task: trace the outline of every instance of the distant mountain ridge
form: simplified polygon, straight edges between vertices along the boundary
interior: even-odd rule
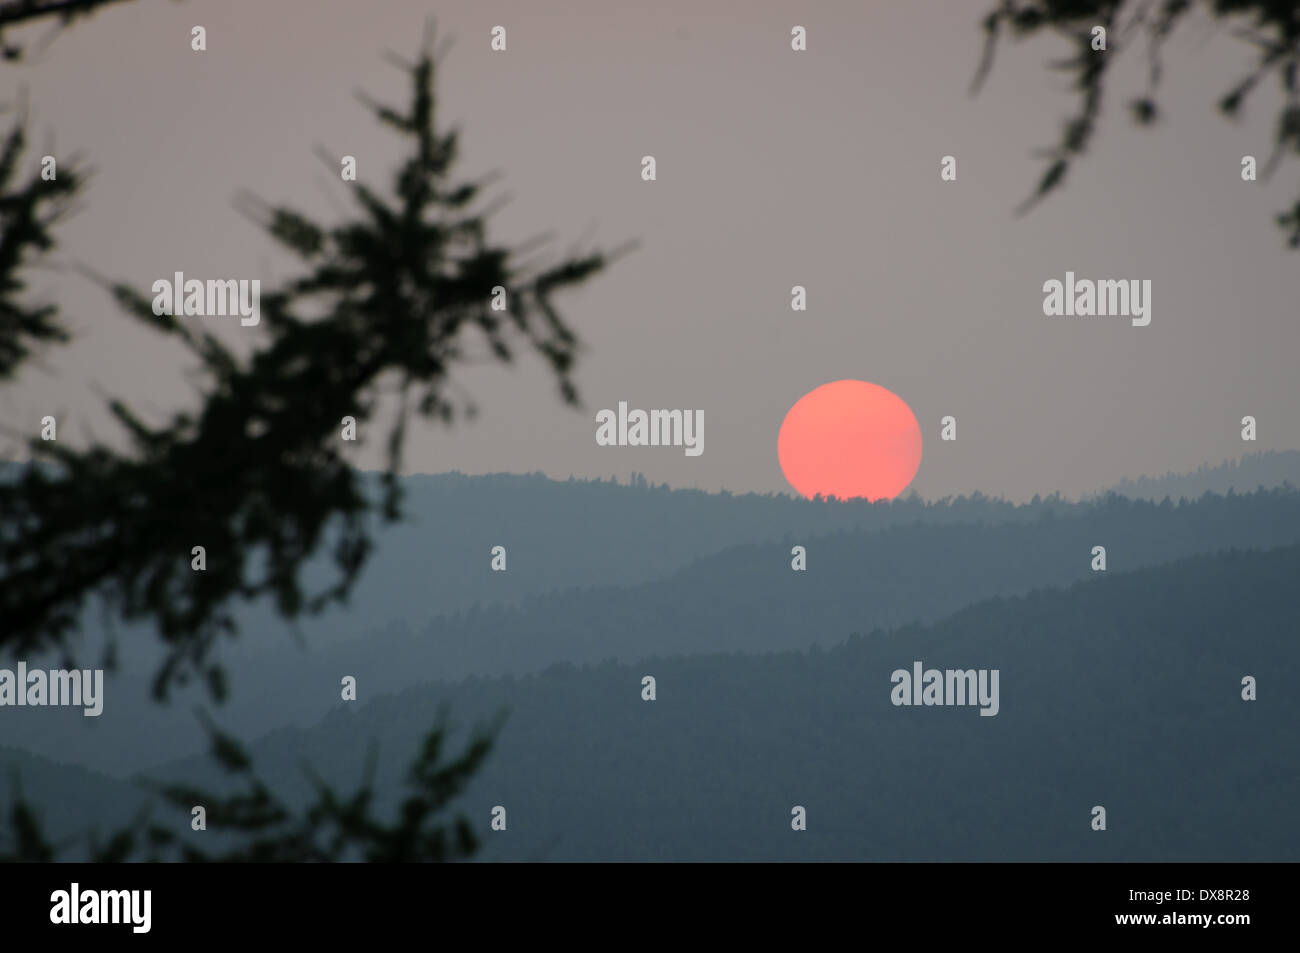
[[[360,629],[352,640],[321,643],[308,639],[302,649],[284,640],[274,650],[229,652],[226,657],[232,689],[221,716],[238,735],[247,736],[289,724],[309,724],[337,701],[341,676],[353,675],[364,698],[432,679],[538,672],[555,663],[629,662],[645,656],[801,650],[835,644],[853,632],[938,620],[968,604],[1103,577],[1091,569],[1094,545],[1107,549],[1107,575],[1125,572],[1230,547],[1260,549],[1300,542],[1300,491],[1281,489],[1223,497],[1210,495],[1178,505],[1111,497],[1088,504],[1044,503],[1018,508],[1019,520],[994,524],[929,522],[743,544],[702,558],[663,578],[630,586],[575,587],[530,597],[520,604],[493,606],[452,614],[428,613],[417,591],[388,607],[411,621]],[[0,718],[0,742],[61,755],[119,776],[195,749],[202,739],[191,717],[161,717],[147,693],[149,670],[132,661],[121,677],[106,682],[105,714],[92,720],[70,711],[10,710]],[[791,571],[791,547],[797,543],[806,547],[808,571]],[[181,695],[170,710],[185,712],[202,698]],[[149,746],[139,746],[140,725],[148,725]],[[618,547],[603,554],[617,560]]]
[[[1300,545],[1261,551],[1223,551],[1013,598],[982,601],[940,621],[860,635],[827,649],[757,655],[711,655],[558,666],[525,678],[477,679],[411,688],[352,710],[338,706],[315,729],[279,731],[254,747],[257,761],[278,765],[277,783],[305,788],[297,764],[328,762],[332,781],[355,783],[371,739],[381,739],[381,788],[396,792],[400,759],[442,704],[465,726],[504,708],[511,712],[499,747],[465,797],[464,808],[485,832],[484,859],[623,860],[1300,860],[1300,762],[1290,754],[1300,716],[1300,641],[1294,637],[1294,580],[1300,577]],[[1001,711],[981,718],[975,708],[893,706],[890,673],[917,660],[929,666],[1000,669]],[[511,812],[508,838],[486,832],[490,808],[501,803]],[[790,830],[791,806],[807,807],[808,831]],[[1259,679],[1259,702],[1241,699],[1244,675]],[[641,700],[641,677],[657,677],[657,701]],[[1095,804],[1108,810],[1107,831],[1090,829]],[[189,777],[202,768],[192,760],[171,770]]]
[[[1202,465],[1192,472],[1179,474],[1171,472],[1159,477],[1144,476],[1136,479],[1124,479],[1107,490],[1130,498],[1160,500],[1166,496],[1175,501],[1181,498],[1194,499],[1209,491],[1218,494],[1249,492],[1262,487],[1300,486],[1300,451],[1261,451],[1223,462],[1217,466]]]
[[[307,620],[314,644],[342,639],[413,616],[392,607],[407,605],[416,593],[428,609],[415,617],[458,613],[479,606],[519,604],[524,598],[573,587],[634,585],[663,577],[698,559],[734,546],[780,539],[788,535],[813,536],[847,530],[872,530],[914,523],[1011,523],[1037,520],[1036,504],[1050,504],[1058,514],[1091,505],[1106,494],[1075,502],[1055,496],[1020,505],[980,493],[929,501],[913,496],[883,502],[807,500],[784,494],[730,494],[655,486],[635,472],[623,483],[608,480],[555,480],[538,473],[471,476],[455,473],[401,476],[406,518],[396,525],[375,525],[375,548],[347,605]],[[1190,474],[1122,482],[1115,491],[1134,498],[1198,498],[1208,491],[1241,493],[1290,483],[1300,487],[1300,452],[1264,452]],[[238,608],[243,630],[279,635],[288,629],[267,600]],[[328,557],[321,555],[307,563],[305,578],[317,590],[335,579]],[[506,546],[509,571],[485,574],[492,546]],[[24,464],[0,463],[0,482],[12,480],[26,468]],[[84,615],[86,630],[96,632],[101,620],[92,607]],[[378,493],[379,473],[365,472],[369,492]]]
[[[1300,641],[1294,637],[1294,581],[1300,573],[1300,544],[1263,551],[1223,551],[1017,597],[988,599],[939,621],[855,636],[828,648],[758,654],[713,654],[554,666],[538,674],[430,682],[353,705],[338,704],[311,728],[280,728],[250,746],[260,777],[293,802],[308,796],[303,764],[346,793],[362,780],[367,756],[375,750],[380,807],[394,808],[406,760],[443,705],[463,729],[504,709],[510,712],[497,747],[457,805],[483,835],[482,860],[795,860],[1300,861],[1300,763],[1292,756],[1294,726],[1300,723]],[[918,661],[930,666],[1000,670],[1000,711],[990,718],[969,707],[898,707],[891,703],[891,672]],[[64,824],[82,815],[126,820],[140,803],[121,783],[53,765],[34,772],[32,756],[21,755],[28,794],[43,802],[58,799]],[[207,758],[188,758],[149,772],[156,780],[181,779],[223,790],[229,782]],[[499,804],[508,810],[508,831],[489,831],[490,811]],[[1259,701],[1241,699],[1244,675],[1258,677]],[[791,830],[791,809],[798,804],[807,811],[807,831]],[[656,701],[640,697],[644,674],[657,679]],[[1107,830],[1091,829],[1094,806],[1107,811]],[[187,814],[163,814],[192,837]]]

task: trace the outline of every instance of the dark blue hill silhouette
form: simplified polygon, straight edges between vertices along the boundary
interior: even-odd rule
[[[1216,553],[1016,597],[986,600],[939,622],[853,636],[835,647],[764,654],[713,654],[582,665],[558,664],[536,674],[437,682],[334,710],[310,729],[282,728],[250,746],[260,773],[278,790],[307,794],[301,764],[346,789],[361,781],[367,754],[377,748],[377,788],[392,798],[410,751],[444,704],[462,726],[509,708],[498,747],[460,804],[486,836],[483,860],[1300,860],[1300,763],[1294,757],[1294,731],[1300,720],[1300,643],[1295,636],[1294,582],[1300,572],[1300,545],[1264,551]],[[1000,714],[982,718],[974,707],[894,707],[889,674],[916,661],[938,668],[995,668],[1000,670]],[[92,788],[63,786],[38,794],[126,816],[132,807]],[[173,763],[152,774],[221,786],[223,780],[205,758]],[[490,810],[499,803],[509,811],[506,833],[488,831]],[[794,804],[808,809],[808,831],[795,833],[788,824]],[[1259,679],[1259,701],[1241,700],[1241,678]],[[641,701],[641,677],[656,676],[658,700]],[[1108,810],[1108,831],[1089,829],[1094,805]]]
[[[231,700],[222,713],[231,729],[244,737],[287,724],[310,724],[338,700],[341,676],[357,677],[362,699],[431,679],[539,671],[556,662],[630,661],[651,655],[776,651],[833,645],[851,631],[935,620],[982,599],[1093,579],[1091,547],[1105,545],[1112,574],[1228,547],[1263,548],[1300,541],[1300,491],[1276,490],[1163,505],[1110,497],[1088,504],[1056,505],[1050,502],[1016,508],[1017,519],[1004,523],[926,523],[745,544],[703,558],[663,579],[634,586],[576,589],[530,597],[517,606],[492,607],[429,620],[418,588],[389,610],[409,613],[412,624],[368,629],[364,637],[320,645],[309,637],[304,648],[289,644],[277,652],[230,653]],[[40,752],[60,751],[67,760],[122,775],[201,748],[201,736],[184,697],[162,714],[147,696],[148,667],[135,664],[107,685],[104,716],[84,720],[77,711],[10,709],[0,721],[0,742]],[[792,572],[790,550],[795,541],[807,547],[808,571]],[[526,573],[514,561],[505,575]],[[484,559],[478,571],[491,576]],[[137,743],[143,730],[151,743]]]
[[[1181,497],[1196,498],[1207,492],[1225,495],[1230,489],[1238,493],[1251,491],[1261,487],[1272,488],[1285,485],[1300,486],[1300,451],[1265,451],[1244,455],[1237,459],[1224,461],[1216,466],[1203,465],[1188,473],[1167,473],[1163,476],[1121,480],[1107,491],[1131,498],[1161,500],[1166,497],[1176,500]]]

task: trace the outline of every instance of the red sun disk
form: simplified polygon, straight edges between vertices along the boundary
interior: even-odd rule
[[[785,478],[805,498],[818,494],[842,498],[893,499],[909,485],[919,469],[922,453],[922,435],[917,419],[906,403],[893,392],[872,383],[855,380],[841,380],[822,385],[802,397],[788,412],[778,434],[778,456]]]

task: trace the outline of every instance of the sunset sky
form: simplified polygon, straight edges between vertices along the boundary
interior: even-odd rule
[[[386,186],[400,146],[352,95],[358,88],[402,106],[408,89],[383,52],[413,57],[427,13],[456,41],[441,67],[441,116],[460,125],[464,177],[499,171],[512,200],[492,221],[505,241],[554,233],[556,254],[638,240],[640,248],[559,304],[586,344],[576,376],[584,408],[563,407],[548,369],[529,355],[512,367],[464,367],[456,378],[482,409],[478,420],[451,430],[424,424],[409,435],[408,471],[543,472],[556,478],[643,474],[678,487],[791,493],[776,456],[777,430],[794,401],[821,384],[844,378],[872,381],[898,394],[917,414],[927,453],[912,487],[927,497],[978,490],[1022,500],[1038,492],[1086,493],[1129,476],[1187,470],[1255,450],[1300,448],[1295,266],[1272,217],[1300,194],[1294,163],[1269,182],[1241,182],[1241,155],[1268,156],[1280,94],[1268,85],[1235,124],[1219,118],[1213,104],[1251,66],[1253,51],[1200,19],[1184,25],[1165,52],[1164,121],[1148,132],[1133,127],[1124,105],[1145,88],[1145,59],[1125,56],[1115,69],[1096,145],[1059,193],[1022,219],[1013,213],[1044,167],[1033,151],[1054,142],[1075,101],[1064,77],[1045,68],[1064,48],[1047,40],[1003,47],[984,92],[970,97],[987,0],[746,4],[742,23],[721,0],[672,0],[638,8],[601,2],[357,2],[318,0],[309,6],[259,0],[137,0],[72,25],[25,65],[5,65],[11,89],[26,88],[31,120],[30,169],[44,152],[85,155],[95,171],[77,214],[59,225],[60,255],[141,289],[178,271],[200,278],[260,278],[265,286],[293,274],[293,263],[232,206],[241,189],[337,221],[349,188],[312,150],[356,155],[360,180]],[[73,273],[38,272],[33,290],[60,303],[76,337],[0,392],[0,412],[9,427],[36,433],[41,415],[58,415],[61,440],[113,437],[102,394],[116,394],[157,419],[196,400],[182,355],[121,314],[99,287]],[[1152,280],[1152,323],[1044,317],[1042,284],[1070,270],[1081,277]],[[594,414],[616,405],[704,410],[709,444],[699,458],[671,448],[597,447]],[[383,443],[376,439],[355,458],[361,466],[379,466]],[[1242,444],[1240,418],[1258,417],[1259,442]],[[941,417],[957,417],[958,441],[938,441]],[[790,51],[791,26],[808,28],[808,52]],[[507,27],[508,52],[490,52],[489,30]],[[958,181],[939,181],[943,155],[957,156]],[[208,51],[190,51],[191,25],[206,26]],[[808,288],[808,311],[790,311],[790,288]],[[656,156],[658,181],[640,181],[640,158]],[[50,30],[45,24],[13,35],[34,44]],[[259,331],[234,324],[231,339]]]

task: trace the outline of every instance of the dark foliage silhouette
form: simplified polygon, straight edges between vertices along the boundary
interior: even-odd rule
[[[1033,192],[1019,208],[1026,211],[1063,184],[1072,163],[1085,153],[1096,130],[1104,100],[1104,87],[1117,59],[1131,47],[1145,48],[1148,64],[1146,89],[1128,103],[1133,119],[1144,126],[1156,122],[1161,114],[1155,97],[1165,74],[1162,50],[1175,29],[1199,10],[1231,26],[1233,35],[1257,51],[1258,59],[1253,69],[1223,94],[1216,107],[1226,118],[1239,116],[1248,97],[1266,77],[1277,76],[1286,97],[1277,119],[1273,152],[1263,164],[1262,174],[1270,176],[1285,155],[1300,155],[1300,5],[1291,0],[1030,0],[1001,0],[983,19],[986,46],[972,86],[977,92],[990,72],[998,42],[1005,34],[1017,39],[1049,34],[1061,35],[1075,45],[1074,55],[1052,63],[1052,68],[1070,76],[1079,99],[1078,110],[1065,121],[1059,141],[1044,151],[1049,163]],[[1300,248],[1300,201],[1276,216],[1291,248]],[[1098,26],[1106,28],[1107,50],[1093,50],[1092,28]]]
[[[25,300],[26,284],[21,272],[54,246],[51,226],[68,210],[69,201],[82,185],[84,174],[76,168],[75,161],[65,163],[60,175],[54,180],[44,180],[38,170],[21,184],[14,184],[26,143],[25,117],[21,116],[0,147],[0,260],[0,380],[11,378],[17,368],[43,344],[67,341],[68,336],[57,320],[57,306],[50,303],[33,304]]]
[[[462,814],[449,821],[440,819],[486,758],[501,723],[480,730],[452,760],[443,762],[448,729],[442,713],[424,738],[404,780],[408,795],[400,801],[396,819],[387,824],[377,815],[373,767],[354,793],[344,797],[306,768],[316,795],[310,803],[291,807],[254,773],[250,756],[236,740],[209,724],[213,760],[243,783],[241,792],[220,796],[191,784],[151,784],[167,804],[188,816],[194,806],[204,807],[207,836],[228,835],[236,844],[223,850],[205,850],[177,835],[178,824],[151,822],[147,813],[104,838],[89,837],[89,860],[108,863],[131,860],[201,862],[444,862],[464,859],[474,854],[479,842],[470,823]],[[54,845],[46,838],[33,805],[20,796],[14,798],[9,814],[8,849],[0,848],[0,862],[50,862],[71,844]]]
[[[56,20],[56,30],[68,25],[76,20],[87,17],[101,8],[122,3],[129,0],[0,0],[0,57],[9,60],[20,60],[24,54],[24,47],[17,43],[7,41],[5,37],[6,29],[18,27],[40,21]]]
[[[471,356],[475,331],[497,359],[511,362],[519,339],[552,365],[565,401],[577,401],[570,375],[578,342],[553,305],[554,293],[583,281],[606,264],[601,253],[568,259],[544,268],[518,264],[520,250],[488,243],[483,210],[471,211],[480,185],[447,181],[457,150],[457,133],[436,133],[432,55],[410,66],[415,101],[406,114],[375,104],[378,119],[412,141],[413,153],[396,173],[392,203],[358,181],[352,188],[362,217],[328,229],[300,213],[244,196],[243,205],[276,240],[300,256],[309,271],[261,296],[267,343],[245,359],[180,315],[154,315],[151,300],[129,285],[104,283],[131,316],[181,341],[198,362],[210,385],[198,415],[178,413],[164,426],[152,426],[118,400],[109,405],[128,435],[134,452],[127,456],[102,443],[81,450],[31,437],[32,466],[0,489],[0,606],[6,621],[0,644],[25,652],[55,649],[70,653],[80,610],[89,595],[98,594],[124,619],[153,618],[169,650],[154,686],[158,695],[200,673],[216,699],[223,695],[222,672],[209,655],[220,634],[235,635],[230,602],[271,594],[286,619],[317,612],[346,597],[371,550],[371,518],[401,518],[398,472],[410,412],[447,421],[473,405],[452,396],[450,370]],[[398,409],[384,429],[389,465],[378,500],[363,492],[360,475],[342,459],[341,420],[351,415],[362,435],[378,413],[382,386],[391,381],[401,397]],[[332,531],[336,582],[315,593],[304,593],[300,569]],[[195,544],[206,548],[207,571],[192,572],[188,559]],[[490,307],[493,288],[505,289],[509,306],[503,313]],[[301,316],[324,309],[324,319]]]
[[[154,621],[168,651],[152,685],[157,701],[197,674],[217,702],[225,696],[224,671],[210,657],[217,638],[237,635],[230,602],[270,594],[280,615],[290,620],[346,598],[370,552],[372,521],[402,519],[398,472],[410,415],[449,422],[474,407],[452,393],[451,369],[471,358],[475,334],[496,361],[511,362],[521,345],[539,353],[554,371],[564,401],[578,399],[570,375],[579,343],[552,303],[555,293],[581,283],[605,266],[608,257],[595,252],[547,264],[520,260],[526,250],[489,243],[479,183],[452,181],[458,134],[436,131],[433,36],[416,62],[403,65],[412,79],[412,104],[406,113],[365,99],[380,121],[412,145],[388,199],[360,181],[349,186],[361,214],[329,228],[296,211],[242,195],[242,209],[301,260],[306,273],[263,294],[259,345],[246,358],[178,315],[158,314],[138,289],[95,276],[127,314],[180,341],[198,362],[206,385],[200,410],[155,427],[116,399],[109,407],[128,435],[129,453],[100,443],[81,450],[31,437],[32,461],[0,486],[0,645],[16,654],[56,650],[74,668],[83,604],[96,594],[117,618]],[[468,855],[476,844],[466,821],[440,822],[442,811],[490,750],[493,728],[473,735],[461,756],[441,765],[446,731],[441,720],[427,736],[410,771],[411,792],[393,825],[378,819],[369,783],[347,798],[322,785],[316,802],[301,814],[286,809],[262,783],[233,739],[210,727],[216,759],[248,782],[245,793],[226,799],[183,785],[159,789],[174,807],[207,806],[212,829],[236,831],[245,839],[225,854],[211,856],[175,841],[168,826],[133,824],[93,847],[98,860],[160,859],[171,852],[186,860],[450,860]],[[0,376],[10,376],[38,347],[66,339],[54,306],[26,304],[21,273],[53,248],[49,227],[83,182],[75,168],[55,179],[10,187],[24,142],[21,120],[0,156]],[[363,477],[341,459],[341,424],[349,415],[362,435],[378,429],[386,443],[389,464],[376,494],[364,493]],[[43,840],[36,810],[19,795],[11,808],[9,860],[50,860],[62,849]],[[299,571],[328,541],[338,579],[320,592],[305,593]],[[399,394],[398,409],[385,424],[376,420],[385,386]],[[21,21],[31,5],[0,6],[0,26]],[[206,571],[192,571],[188,555],[195,544],[207,550]],[[506,292],[507,311],[493,311],[490,300],[498,287]],[[116,649],[110,638],[103,665],[112,668]]]

